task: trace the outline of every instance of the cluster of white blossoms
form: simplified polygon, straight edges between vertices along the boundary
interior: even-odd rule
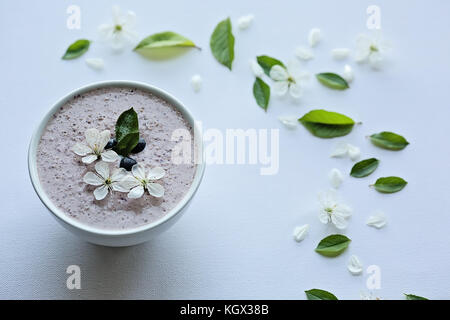
[[[86,164],[90,164],[98,160],[94,167],[95,171],[88,172],[84,175],[83,180],[86,184],[98,187],[93,192],[96,200],[103,200],[112,191],[128,193],[128,198],[133,199],[142,197],[146,190],[153,196],[159,198],[164,196],[164,187],[155,181],[162,179],[165,175],[165,170],[159,166],[151,169],[146,172],[145,168],[140,164],[136,164],[131,168],[131,173],[122,168],[117,168],[111,171],[109,164],[119,161],[120,157],[114,150],[104,150],[111,136],[109,130],[100,131],[96,129],[89,129],[85,131],[86,144],[78,143],[72,148],[73,152],[82,157],[82,162]]]

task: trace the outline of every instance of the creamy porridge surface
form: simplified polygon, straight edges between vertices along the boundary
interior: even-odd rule
[[[39,143],[37,154],[37,165],[40,180],[47,194],[53,203],[68,215],[85,224],[106,229],[123,229],[136,227],[155,221],[169,212],[183,197],[191,185],[196,169],[195,164],[173,164],[171,160],[172,149],[178,142],[170,140],[175,129],[188,129],[192,134],[192,128],[179,111],[168,102],[152,94],[138,89],[114,87],[112,88],[96,89],[75,97],[66,103],[49,121]],[[82,179],[86,171],[94,171],[95,163],[88,165],[81,162],[81,157],[74,154],[71,149],[76,142],[85,142],[84,133],[88,128],[95,128],[101,131],[108,129],[114,135],[115,124],[119,115],[130,107],[134,108],[139,117],[140,135],[146,140],[147,146],[141,153],[129,155],[148,169],[157,166],[163,167],[166,171],[165,177],[157,182],[164,186],[165,194],[163,198],[154,198],[146,192],[141,199],[128,199],[126,193],[112,192],[103,201],[94,200],[93,191],[95,187],[86,185]],[[111,170],[120,166],[118,162],[110,165]]]

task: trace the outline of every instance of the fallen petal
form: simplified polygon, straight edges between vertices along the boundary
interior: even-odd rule
[[[338,189],[341,185],[343,181],[343,176],[342,172],[338,169],[337,168],[333,168],[330,172],[329,174],[329,178],[331,186],[336,189]]]
[[[354,275],[358,275],[362,274],[363,270],[363,266],[361,262],[357,256],[353,255],[352,255],[349,260],[348,265],[347,267],[351,274]]]
[[[303,240],[304,240],[308,233],[309,229],[309,225],[308,224],[304,224],[306,225],[299,226],[294,229],[293,235],[294,239],[296,242],[300,242]]]
[[[387,220],[385,215],[383,212],[379,211],[373,215],[369,217],[367,221],[367,225],[375,228],[380,229],[386,225],[387,224]]]
[[[321,38],[321,30],[317,28],[312,28],[309,33],[308,40],[310,47],[314,47],[320,42]]]
[[[295,53],[296,57],[302,60],[306,60],[304,61],[310,60],[314,58],[314,54],[313,53],[309,48],[303,47],[298,47],[295,49]]]
[[[331,51],[331,53],[333,58],[337,60],[342,60],[347,59],[350,53],[350,50],[347,48],[336,48]]]

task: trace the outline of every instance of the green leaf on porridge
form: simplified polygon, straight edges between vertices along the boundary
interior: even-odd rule
[[[89,48],[90,44],[90,41],[85,39],[80,39],[71,44],[68,48],[65,53],[62,57],[62,59],[67,60],[74,59],[79,57],[85,53]]]
[[[338,300],[338,298],[333,294],[327,291],[319,289],[312,289],[305,291],[308,301],[309,300]]]
[[[379,160],[375,158],[371,158],[369,159],[363,160],[357,163],[352,167],[350,175],[354,177],[359,178],[365,177],[369,175],[374,172],[377,168],[379,164]]]
[[[256,101],[259,106],[266,111],[267,111],[268,106],[270,97],[270,88],[261,78],[257,77],[256,78],[253,87],[253,93]]]
[[[232,27],[230,17],[218,23],[211,36],[210,41],[210,47],[213,55],[218,62],[232,70],[232,63],[234,59],[234,49],[235,39],[232,33]]]
[[[149,36],[142,40],[134,49],[135,51],[146,50],[151,50],[168,48],[173,47],[185,47],[198,48],[195,43],[188,39],[174,32],[167,31],[165,32],[157,33]]]
[[[404,137],[395,133],[391,132],[385,132],[382,132],[371,135],[370,138],[371,142],[375,145],[381,148],[396,151],[404,149],[409,143]]]
[[[324,110],[312,110],[299,119],[300,124],[301,123],[314,135],[321,138],[332,138],[337,137],[344,136],[351,132],[353,127],[355,123],[353,119],[341,114]]]
[[[429,299],[419,296],[411,294],[404,294],[406,298],[406,300],[429,300]]]
[[[321,83],[329,88],[339,90],[344,90],[348,88],[349,88],[349,86],[346,80],[340,76],[334,73],[318,73],[320,74],[316,74],[316,77],[320,83]]]
[[[378,192],[383,193],[394,193],[400,191],[407,185],[407,181],[399,177],[391,176],[392,177],[387,177],[379,178],[375,183],[373,186]]]
[[[139,138],[139,131],[138,118],[137,114],[133,108],[130,109],[122,113],[119,117],[116,123],[115,133],[117,142],[115,149],[117,153],[123,156],[128,156],[129,154],[134,148],[138,144]]]
[[[270,76],[270,71],[273,66],[278,65],[282,66],[282,67],[286,68],[284,64],[280,61],[272,57],[266,55],[262,55],[257,57],[257,61],[258,63],[264,71],[266,75]]]
[[[348,237],[340,234],[337,234],[328,236],[320,241],[315,251],[323,256],[332,257],[340,256],[339,255],[346,250],[351,241]]]

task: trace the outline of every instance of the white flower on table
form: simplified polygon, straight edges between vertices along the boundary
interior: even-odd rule
[[[360,63],[365,62],[369,62],[370,66],[375,69],[379,69],[381,67],[384,57],[385,53],[389,50],[390,46],[383,38],[378,34],[372,38],[365,34],[361,34],[357,36],[356,43],[355,60]]]
[[[113,19],[112,24],[104,24],[100,25],[98,29],[100,34],[101,39],[105,41],[110,43],[111,47],[116,50],[120,50],[128,43],[133,41],[137,39],[137,34],[134,29],[136,17],[135,13],[132,11],[128,11],[124,16],[119,7],[115,5],[112,10],[113,12]]]
[[[82,162],[86,164],[90,164],[96,160],[100,159],[106,162],[116,162],[119,158],[118,154],[112,150],[106,150],[104,149],[110,139],[110,130],[105,130],[101,132],[96,129],[89,129],[85,131],[86,144],[78,143],[71,150],[76,154],[83,157]]]
[[[344,204],[338,202],[337,197],[335,192],[331,190],[320,194],[319,195],[319,202],[321,207],[319,214],[319,219],[322,223],[327,224],[330,222],[334,224],[338,229],[345,229],[348,223],[347,221],[351,216],[352,211],[351,208]]]
[[[85,183],[97,187],[94,191],[94,196],[96,200],[101,200],[105,198],[109,192],[109,191],[128,192],[132,186],[127,178],[129,175],[126,170],[122,168],[114,170],[111,175],[110,172],[109,165],[102,161],[95,164],[95,172],[88,172],[84,175],[83,180]]]
[[[141,164],[137,164],[132,167],[132,175],[131,179],[133,180],[134,184],[129,193],[128,192],[128,197],[134,199],[142,197],[146,189],[152,196],[159,198],[164,196],[164,190],[163,186],[154,182],[164,177],[166,173],[164,169],[160,167],[156,167],[149,170],[147,175],[144,168]]]
[[[306,81],[309,77],[309,73],[301,71],[299,63],[293,60],[289,62],[286,68],[282,66],[278,65],[273,66],[270,71],[270,78],[275,81],[273,88],[275,94],[279,96],[284,96],[288,92],[293,98],[297,98],[301,97],[303,88],[302,83]]]

